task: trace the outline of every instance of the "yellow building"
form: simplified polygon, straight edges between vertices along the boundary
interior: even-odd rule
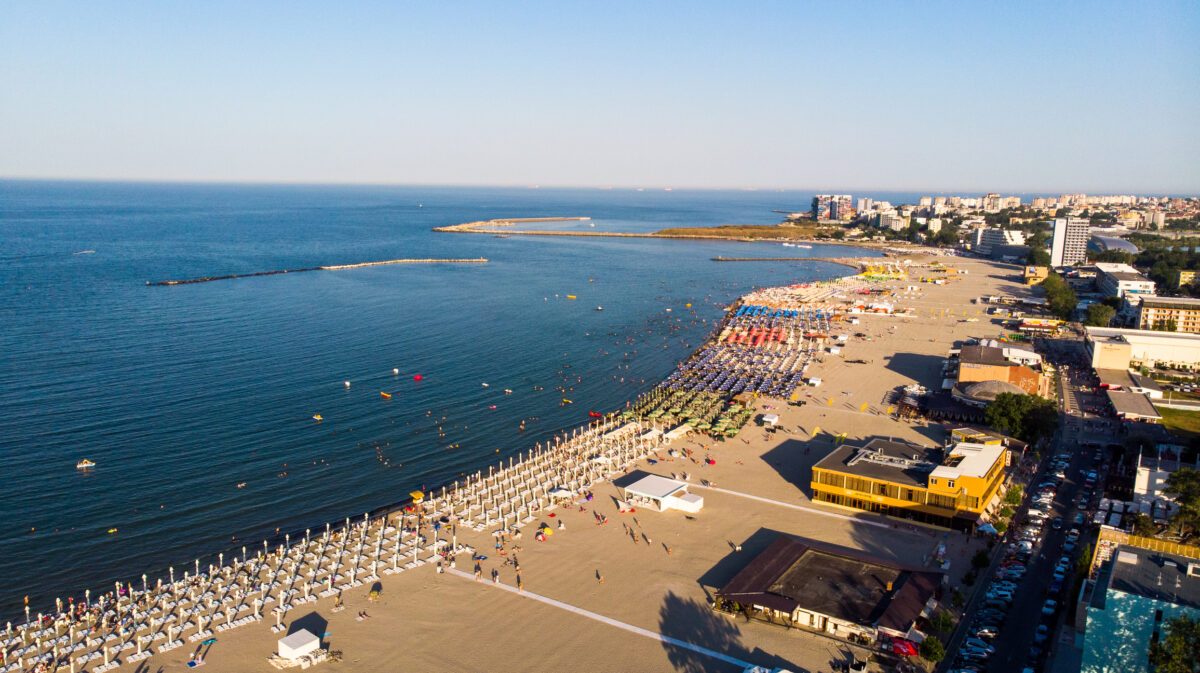
[[[1001,444],[959,443],[949,450],[928,448],[876,438],[863,447],[841,445],[812,467],[812,500],[968,531],[981,522],[989,507],[999,501],[998,494],[1005,475],[1008,449]]]
[[[1181,270],[1180,272],[1179,285],[1182,286],[1192,284],[1196,279],[1196,271],[1192,270]]]
[[[1136,328],[1143,329],[1166,329],[1173,322],[1174,331],[1188,333],[1200,333],[1200,298],[1144,296],[1141,300]]]
[[[1026,266],[1024,272],[1024,281],[1026,285],[1036,285],[1045,280],[1049,274],[1049,267],[1041,266]]]

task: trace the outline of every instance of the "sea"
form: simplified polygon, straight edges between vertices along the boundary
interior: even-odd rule
[[[432,490],[521,454],[589,420],[589,412],[617,411],[661,380],[709,336],[731,302],[756,287],[814,281],[845,275],[846,267],[822,261],[715,263],[713,257],[862,256],[873,252],[830,244],[806,250],[759,242],[435,234],[433,227],[491,218],[585,216],[592,220],[535,226],[646,233],[667,227],[779,223],[782,211],[806,210],[813,192],[371,186],[224,185],[0,180],[0,546],[0,619],[21,620],[26,597],[33,612],[52,610],[55,599],[153,579],[255,549],[402,501],[414,490]],[[254,277],[163,287],[148,282],[407,258],[488,258],[487,264],[405,264]],[[913,202],[915,194],[876,193],[874,198]],[[83,458],[96,462],[92,470],[75,469]]]

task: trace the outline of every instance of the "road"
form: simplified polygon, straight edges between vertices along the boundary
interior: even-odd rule
[[[1093,467],[1093,450],[1081,450],[1081,445],[1096,440],[1090,432],[1099,431],[1106,422],[1083,410],[1093,405],[1093,394],[1082,392],[1078,389],[1081,385],[1092,387],[1081,372],[1082,344],[1079,340],[1043,340],[1039,348],[1049,361],[1059,366],[1067,365],[1061,404],[1060,426],[1029,483],[1026,497],[1014,515],[1008,539],[1012,540],[1026,524],[1031,492],[1049,475],[1048,465],[1059,452],[1070,452],[1070,458],[1063,483],[1059,486],[1050,508],[1050,518],[1062,517],[1063,529],[1056,530],[1047,522],[1040,544],[1034,549],[1007,613],[1009,617],[992,643],[997,653],[987,662],[987,670],[996,673],[1021,672],[1027,665],[1040,671],[1046,662],[1045,653],[1033,658],[1031,652],[1037,627],[1046,623],[1050,628],[1050,639],[1040,647],[1044,650],[1052,646],[1060,623],[1068,611],[1063,605],[1063,599],[1073,588],[1074,560],[1087,539],[1088,517],[1080,528],[1082,536],[1071,554],[1072,562],[1063,589],[1053,596],[1048,595],[1054,569],[1062,554],[1063,544],[1075,513],[1072,501],[1081,488],[1080,469]],[[992,580],[1004,554],[1005,542],[998,551],[990,567],[980,573],[976,596],[962,621],[969,626],[982,602],[981,595]],[[951,641],[946,662],[952,661],[966,630],[961,628]],[[1041,611],[1047,597],[1058,601],[1058,609],[1053,616],[1044,616]],[[1081,504],[1086,512],[1089,502]]]

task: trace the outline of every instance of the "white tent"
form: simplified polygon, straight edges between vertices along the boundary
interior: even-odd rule
[[[779,416],[775,414],[764,414],[762,418],[763,423],[767,425],[774,426],[779,423]]]
[[[687,483],[655,475],[649,475],[628,486],[624,487],[625,500],[635,503],[641,502],[655,507],[660,511],[675,509],[694,513],[699,511],[703,506],[703,498],[694,494],[687,493]]]
[[[278,640],[278,652],[280,657],[291,660],[295,660],[320,648],[320,641],[318,637],[307,630],[301,630]]]

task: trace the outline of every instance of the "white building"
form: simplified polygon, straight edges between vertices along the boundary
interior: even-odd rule
[[[972,249],[981,255],[990,256],[994,247],[1023,245],[1025,241],[1024,231],[986,228],[975,229]]]
[[[1096,369],[1128,369],[1131,365],[1142,364],[1149,366],[1174,366],[1193,370],[1200,367],[1200,334],[1130,329],[1085,327],[1085,339],[1092,367]]]
[[[1156,288],[1155,282],[1137,272],[1134,268],[1126,264],[1109,264],[1099,263],[1095,265],[1099,271],[1098,288],[1107,296],[1116,296],[1124,299],[1129,295],[1138,295],[1143,296],[1154,295]]]
[[[1088,240],[1090,235],[1089,228],[1089,220],[1080,218],[1055,218],[1054,223],[1051,251],[1051,265],[1055,267],[1071,266],[1079,262],[1085,261]]]

